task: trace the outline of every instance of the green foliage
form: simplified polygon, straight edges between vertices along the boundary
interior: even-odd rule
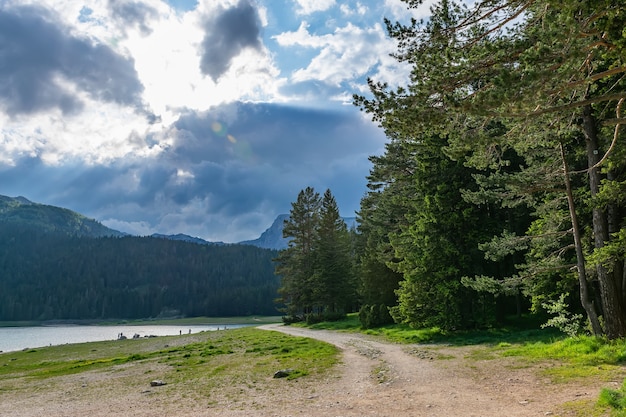
[[[389,307],[384,304],[375,305],[366,305],[368,304],[362,306],[359,312],[359,318],[362,328],[369,329],[393,323],[393,319],[389,311]]]
[[[397,291],[398,303],[392,310],[395,319],[418,327],[436,325],[449,329],[474,323],[490,323],[479,311],[498,311],[498,299],[509,289],[529,295],[535,308],[558,302],[560,294],[577,291],[594,333],[616,338],[626,335],[623,240],[620,236],[626,221],[626,204],[622,192],[626,177],[622,106],[626,95],[625,14],[623,4],[610,0],[589,3],[570,0],[527,2],[479,1],[467,6],[444,0],[434,5],[430,19],[406,24],[386,22],[390,36],[399,43],[394,58],[413,67],[406,84],[392,89],[387,83],[369,80],[371,98],[355,96],[355,102],[383,127],[390,141],[384,156],[373,159],[372,192],[362,201],[367,233],[374,232],[366,248],[387,250],[384,265],[403,275]],[[467,288],[501,296],[490,302],[486,296],[476,306],[459,301],[475,299],[475,294],[458,285],[462,277]],[[363,273],[370,273],[374,254],[365,252]],[[475,250],[480,243],[487,259],[481,261]],[[382,223],[382,215],[391,214],[392,224]],[[368,275],[365,288],[374,288]],[[406,1],[412,8],[419,3]]]
[[[603,388],[600,393],[597,403],[598,406],[608,408],[611,410],[611,416],[620,417],[626,416],[626,382],[625,380],[620,389],[616,390],[607,388]]]
[[[279,252],[276,269],[276,273],[281,276],[280,301],[286,306],[283,312],[287,313],[283,321],[288,324],[304,320],[310,324],[326,320],[343,318],[348,311],[355,307],[356,285],[352,272],[353,266],[351,235],[341,217],[335,200],[329,189],[321,199],[311,186],[299,193],[297,200],[293,203],[289,218],[285,222],[283,232],[284,238],[290,238],[288,248]]]
[[[315,271],[314,257],[313,253],[317,230],[319,226],[319,213],[321,202],[319,194],[311,186],[299,192],[297,199],[292,205],[289,218],[285,220],[283,231],[283,237],[289,239],[287,248],[280,251],[276,259],[276,274],[281,277],[281,285],[278,291],[280,295],[278,301],[285,305],[284,311],[289,320],[295,321],[304,319],[305,315],[311,312],[313,307],[313,278]]]
[[[547,327],[553,327],[561,331],[571,337],[574,337],[580,334],[582,330],[582,326],[583,316],[580,314],[572,314],[568,309],[568,305],[565,301],[565,298],[570,294],[564,293],[559,297],[558,301],[550,303],[544,303],[543,306],[549,314],[555,315],[541,326],[544,328]]]

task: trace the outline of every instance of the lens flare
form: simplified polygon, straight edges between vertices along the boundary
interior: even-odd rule
[[[220,136],[222,136],[226,135],[226,127],[221,123],[216,121],[211,124],[211,128],[213,131],[215,133]]]

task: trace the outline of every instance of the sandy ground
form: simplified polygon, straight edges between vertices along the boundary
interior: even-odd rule
[[[265,388],[253,390],[241,386],[240,395],[219,397],[209,403],[193,395],[193,387],[181,389],[171,386],[153,388],[148,386],[137,387],[127,383],[140,377],[145,380],[142,369],[132,366],[125,367],[109,372],[90,372],[67,376],[52,386],[34,380],[27,391],[3,395],[0,380],[0,416],[5,417],[102,417],[107,416],[132,417],[196,417],[213,416],[236,417],[290,417],[294,416],[331,417],[367,416],[412,417],[570,416],[577,415],[567,403],[596,400],[600,389],[605,386],[617,386],[618,382],[601,382],[591,378],[567,384],[555,384],[539,376],[541,368],[550,364],[528,366],[514,359],[467,357],[479,347],[447,347],[424,345],[398,345],[375,340],[365,335],[313,330],[279,325],[265,325],[263,329],[319,339],[337,345],[342,351],[342,362],[322,379],[310,377],[291,380],[268,378]]]

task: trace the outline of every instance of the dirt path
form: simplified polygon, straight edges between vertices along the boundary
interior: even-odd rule
[[[205,394],[197,394],[193,381],[168,385],[155,390],[146,385],[146,381],[169,371],[169,365],[147,361],[113,367],[103,372],[98,370],[62,376],[53,380],[32,378],[24,382],[28,385],[8,390],[11,395],[2,395],[9,382],[0,380],[0,417],[221,417],[509,417],[532,416],[576,416],[571,407],[562,407],[565,403],[596,400],[601,387],[611,385],[589,378],[575,383],[555,384],[539,376],[542,368],[551,364],[535,364],[530,366],[516,359],[491,356],[484,347],[452,347],[392,344],[360,334],[315,330],[278,325],[265,325],[261,329],[318,339],[338,346],[342,351],[341,362],[324,376],[311,376],[292,380],[268,378],[255,384],[233,380],[231,384],[215,391],[208,400]]]
[[[297,406],[283,414],[279,413],[274,415],[337,416],[394,416],[398,417],[441,416],[506,416],[513,417],[518,416],[575,415],[563,409],[563,404],[567,402],[596,399],[600,388],[598,384],[587,386],[580,384],[554,384],[537,376],[540,365],[529,367],[523,366],[515,360],[466,359],[477,347],[443,347],[416,345],[400,345],[382,342],[363,335],[328,331],[321,331],[278,325],[267,325],[263,329],[279,331],[293,335],[315,338],[338,346],[343,352],[343,359],[335,379],[327,382],[322,391],[304,401],[296,401]]]

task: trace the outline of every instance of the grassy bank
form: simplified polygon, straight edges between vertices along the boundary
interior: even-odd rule
[[[207,406],[229,399],[244,399],[257,391],[280,390],[284,385],[303,378],[313,380],[323,374],[337,362],[339,354],[335,347],[315,340],[288,336],[281,333],[247,327],[233,330],[205,332],[189,335],[134,339],[55,346],[0,354],[0,403],[6,398],[15,396],[27,398],[38,397],[44,386],[47,393],[66,389],[64,385],[82,381],[77,392],[84,393],[90,390],[102,390],[92,395],[101,398],[126,394],[128,390],[142,392],[149,388],[152,380],[162,380],[168,384],[160,388],[158,394],[165,403],[187,397]],[[273,379],[274,372],[284,369],[293,370],[286,379]],[[111,381],[108,387],[88,382],[102,380]]]

